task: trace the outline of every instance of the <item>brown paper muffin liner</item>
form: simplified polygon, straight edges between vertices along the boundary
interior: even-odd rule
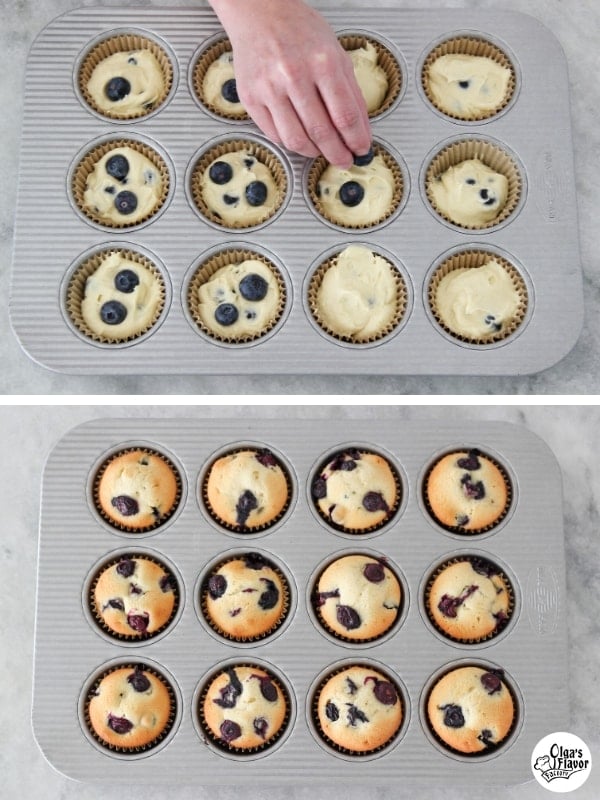
[[[120,663],[108,669],[95,679],[87,691],[83,711],[84,722],[88,731],[94,740],[105,749],[114,753],[135,755],[150,751],[158,745],[168,736],[174,725],[177,712],[177,703],[175,693],[170,683],[162,673],[144,663],[136,662]],[[89,715],[89,704],[102,680],[111,673],[124,668],[135,670],[139,669],[151,674],[163,683],[169,694],[171,701],[171,712],[167,723],[164,728],[153,741],[144,746],[130,747],[119,747],[105,741],[93,728]]]
[[[227,229],[239,230],[263,224],[277,213],[283,204],[288,188],[288,181],[284,165],[276,155],[269,148],[257,141],[250,139],[231,139],[222,142],[210,148],[200,156],[193,168],[190,179],[190,187],[192,198],[196,207],[201,214],[212,223]],[[216,213],[210,209],[204,200],[201,183],[202,176],[214,160],[227,153],[232,153],[241,150],[247,151],[269,169],[274,180],[277,194],[275,206],[272,212],[265,212],[265,216],[257,222],[246,225],[240,222],[227,223]]]
[[[134,119],[146,116],[161,106],[169,94],[173,85],[174,75],[173,64],[165,51],[157,42],[135,33],[122,33],[103,40],[94,46],[87,54],[82,62],[78,72],[77,80],[79,89],[83,97],[90,107],[103,116],[116,120]],[[152,53],[160,65],[163,76],[163,90],[160,96],[150,107],[136,111],[123,112],[103,110],[97,106],[87,88],[88,83],[95,67],[104,59],[116,53],[133,51],[135,50],[146,50]]]
[[[206,48],[199,56],[193,68],[192,75],[192,85],[195,95],[204,106],[214,114],[224,119],[238,121],[251,119],[245,109],[242,110],[238,113],[228,113],[216,107],[205,98],[203,88],[203,83],[208,69],[223,53],[232,51],[232,47],[228,38],[223,38]]]
[[[486,345],[495,343],[503,340],[514,334],[523,322],[528,309],[528,293],[526,284],[521,274],[512,263],[500,255],[485,250],[466,250],[455,254],[444,261],[434,272],[429,282],[427,294],[430,309],[438,325],[451,336],[463,342],[479,345]],[[514,317],[497,332],[491,331],[487,336],[475,338],[467,337],[452,329],[443,321],[437,309],[436,295],[439,284],[444,277],[454,271],[463,272],[481,267],[493,259],[498,262],[509,275],[519,298],[519,304]]]
[[[228,665],[232,667],[241,667],[254,668],[268,674],[271,681],[282,693],[286,706],[286,713],[280,729],[263,745],[249,748],[243,748],[237,747],[233,744],[228,744],[214,734],[208,725],[204,716],[204,701],[212,683],[225,669],[217,670],[208,677],[199,694],[196,711],[201,730],[207,741],[224,753],[237,756],[254,756],[269,750],[279,741],[286,732],[291,718],[291,699],[285,686],[275,673],[267,667],[260,664],[256,664],[251,661],[241,661],[241,662]]]
[[[87,152],[76,166],[72,176],[71,191],[73,199],[80,211],[90,220],[99,225],[117,230],[136,227],[151,219],[164,205],[168,196],[170,185],[170,179],[169,170],[165,161],[159,153],[148,145],[140,141],[124,138],[115,138],[97,145]],[[152,211],[143,218],[133,223],[126,222],[114,223],[101,217],[91,209],[85,205],[84,197],[87,181],[98,161],[109,152],[120,147],[129,147],[147,157],[152,163],[160,174],[162,182],[162,191],[159,199]]]
[[[66,296],[66,310],[71,321],[78,330],[87,337],[97,342],[105,344],[120,344],[138,339],[150,330],[157,322],[164,310],[166,290],[164,278],[157,266],[147,257],[136,251],[114,247],[93,254],[83,261],[74,272],[67,287]],[[142,330],[137,333],[128,336],[107,338],[93,331],[86,323],[81,313],[81,306],[85,295],[86,281],[100,266],[106,258],[117,253],[125,259],[138,264],[151,272],[161,287],[161,301],[157,307],[155,315],[151,322]]]
[[[320,200],[318,190],[318,183],[329,164],[323,156],[318,156],[311,165],[307,177],[307,187],[310,199],[319,215],[337,227],[343,229],[369,229],[381,224],[391,217],[399,207],[402,201],[404,193],[404,181],[401,169],[398,163],[388,150],[374,141],[373,146],[374,155],[381,156],[384,162],[391,172],[394,180],[394,190],[390,207],[382,217],[367,224],[344,225],[328,214]]]
[[[284,475],[288,489],[288,494],[286,502],[284,506],[278,514],[269,522],[259,526],[251,527],[240,525],[233,525],[221,519],[213,510],[209,502],[207,494],[207,487],[212,465],[212,463],[206,471],[202,482],[201,491],[203,504],[206,511],[212,520],[220,527],[234,533],[249,534],[259,533],[269,529],[278,523],[288,511],[291,502],[292,494],[292,484],[290,475],[286,466],[274,452],[273,454]],[[273,452],[268,448],[259,448],[251,447],[239,447],[219,454],[213,461],[214,463],[220,459],[240,452],[249,451],[262,452],[264,449],[271,453]]]
[[[470,663],[462,663],[445,671],[438,678],[429,688],[424,704],[423,710],[424,721],[430,734],[439,747],[447,752],[455,754],[467,760],[481,760],[503,748],[513,735],[517,727],[520,714],[520,704],[511,684],[505,677],[504,670],[498,667],[494,668],[484,664],[474,662]],[[430,722],[427,710],[430,694],[439,681],[455,669],[469,666],[476,667],[490,671],[502,672],[502,683],[510,693],[513,703],[514,711],[512,724],[506,735],[500,742],[488,746],[478,752],[468,753],[451,746],[438,735]]]
[[[363,48],[368,44],[374,45],[377,55],[377,64],[385,73],[388,83],[388,89],[380,106],[368,115],[372,118],[378,116],[388,110],[397,99],[402,88],[402,72],[398,62],[389,49],[376,39],[357,33],[355,34],[346,34],[338,36],[338,40],[345,51],[350,51]]]
[[[431,104],[446,116],[466,121],[478,122],[496,116],[510,103],[514,95],[516,87],[516,73],[513,63],[501,48],[487,40],[475,37],[465,36],[459,36],[445,41],[436,46],[428,55],[423,65],[421,76],[421,82],[424,93]],[[450,113],[437,105],[430,91],[429,82],[429,71],[433,63],[442,56],[455,54],[487,57],[510,71],[510,76],[506,94],[501,103],[495,108],[477,115],[465,116]]]
[[[397,739],[405,724],[406,710],[406,705],[403,694],[397,682],[388,672],[378,665],[374,667],[367,662],[357,661],[351,665],[346,664],[327,673],[318,684],[313,694],[311,705],[312,721],[316,732],[329,747],[341,755],[353,757],[358,759],[385,751]],[[351,750],[343,747],[331,739],[323,730],[319,720],[318,705],[320,694],[327,682],[334,676],[347,670],[349,666],[362,667],[373,670],[385,676],[388,681],[392,683],[397,693],[402,710],[402,720],[397,730],[390,739],[375,748],[362,751]]]
[[[283,593],[283,607],[281,615],[277,622],[269,629],[260,634],[237,637],[226,632],[211,618],[206,601],[208,592],[208,579],[217,572],[221,567],[230,562],[243,558],[244,553],[233,555],[217,563],[206,576],[201,587],[201,598],[200,607],[205,620],[212,630],[221,637],[232,642],[245,643],[263,641],[280,629],[289,614],[290,606],[290,588],[287,578],[274,562],[261,556],[262,560],[275,572],[281,581]]]
[[[337,524],[327,517],[321,510],[317,502],[312,495],[312,484],[310,490],[312,503],[318,515],[328,526],[334,530],[344,533],[360,535],[373,533],[388,525],[397,513],[403,498],[403,491],[402,482],[396,469],[387,457],[377,451],[373,451],[362,448],[355,448],[349,447],[329,454],[320,464],[318,468],[315,472],[312,479],[313,483],[323,470],[336,456],[351,450],[356,450],[361,454],[372,454],[377,455],[385,460],[391,471],[396,484],[396,500],[394,505],[384,519],[377,524],[366,528],[351,528]]]
[[[483,450],[479,450],[482,456],[486,458],[498,468],[504,478],[507,492],[507,497],[504,509],[495,521],[489,525],[476,529],[468,529],[458,526],[448,526],[439,521],[434,512],[427,498],[426,488],[431,472],[439,460],[452,453],[458,454],[475,448],[470,447],[463,450],[450,451],[440,455],[429,467],[424,477],[422,487],[422,496],[425,507],[431,518],[442,528],[448,532],[468,536],[477,536],[488,532],[494,529],[505,519],[511,508],[513,500],[513,492],[512,483],[508,474],[505,468],[499,461]]]
[[[181,477],[178,470],[170,459],[161,452],[145,447],[130,447],[116,452],[106,459],[97,471],[93,479],[92,494],[94,505],[97,512],[104,521],[113,528],[122,532],[136,534],[150,532],[162,526],[173,516],[180,504],[182,495],[182,486]],[[122,525],[110,518],[103,510],[99,501],[98,491],[101,478],[108,465],[115,459],[127,453],[140,451],[160,458],[168,465],[176,479],[177,493],[172,507],[159,521],[152,525],[144,527],[134,527]]]
[[[427,198],[435,212],[442,218],[461,229],[474,230],[484,230],[500,225],[513,214],[520,202],[523,192],[523,180],[516,162],[504,149],[494,143],[480,139],[471,138],[457,141],[446,146],[433,158],[427,169],[425,179],[425,187]],[[508,182],[508,194],[505,206],[494,219],[480,225],[463,225],[452,220],[437,207],[431,191],[431,185],[448,169],[470,159],[477,159],[494,171],[505,176]]]
[[[137,642],[146,641],[158,636],[170,626],[177,613],[181,597],[179,585],[175,575],[163,562],[143,552],[133,552],[120,554],[102,565],[95,573],[88,590],[87,595],[89,609],[93,619],[103,633],[118,641],[125,642]],[[161,567],[170,578],[169,583],[174,596],[174,605],[169,619],[159,628],[149,633],[133,633],[129,635],[118,633],[107,625],[102,617],[98,612],[94,598],[95,589],[100,576],[108,569],[115,566],[124,559],[135,559],[149,561]]]
[[[238,249],[232,248],[218,252],[199,265],[189,283],[186,296],[188,309],[195,323],[204,334],[217,341],[232,344],[246,343],[258,340],[264,336],[277,325],[284,311],[286,303],[286,287],[282,274],[272,261],[260,253],[247,249]],[[263,330],[254,334],[247,334],[240,337],[223,336],[205,325],[199,313],[199,303],[198,292],[201,285],[209,281],[212,276],[220,269],[229,265],[239,264],[247,260],[259,260],[269,268],[276,279],[280,294],[280,302],[276,312]]]
[[[388,636],[397,626],[402,616],[403,608],[405,600],[405,592],[401,582],[397,574],[390,566],[388,562],[385,558],[378,558],[365,554],[365,557],[379,561],[388,569],[392,572],[401,588],[402,593],[400,605],[397,611],[396,618],[386,630],[375,636],[363,638],[354,638],[346,637],[330,627],[320,612],[318,585],[321,578],[326,569],[337,560],[337,558],[330,561],[322,568],[314,581],[311,593],[311,603],[314,610],[315,616],[322,628],[332,637],[337,640],[355,645],[359,645],[364,644],[378,640]],[[358,553],[355,555],[362,555]]]
[[[318,302],[318,294],[327,270],[336,263],[341,250],[321,263],[312,275],[308,288],[307,294],[310,312],[318,325],[329,335],[342,342],[353,344],[371,344],[387,337],[395,330],[402,320],[406,311],[408,300],[408,296],[406,284],[401,274],[393,263],[376,251],[375,254],[385,259],[390,265],[396,284],[396,308],[394,316],[390,323],[376,334],[365,336],[358,334],[354,336],[341,335],[328,326],[326,322],[319,313]]]
[[[429,577],[424,592],[424,605],[428,618],[435,629],[447,639],[463,644],[479,644],[491,640],[503,632],[511,620],[514,610],[514,590],[511,582],[505,572],[501,569],[490,559],[479,556],[459,556],[445,561],[437,567]],[[498,624],[495,630],[485,636],[473,638],[462,638],[453,636],[438,626],[429,609],[428,597],[435,579],[449,566],[465,562],[472,563],[479,561],[494,568],[494,574],[498,575],[505,583],[508,596],[508,607],[507,618]]]

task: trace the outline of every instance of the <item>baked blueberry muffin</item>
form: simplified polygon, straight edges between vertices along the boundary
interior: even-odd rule
[[[276,630],[284,620],[289,608],[289,587],[284,576],[271,562],[259,553],[248,553],[242,556],[224,561],[206,579],[202,588],[202,610],[211,627],[221,635],[239,641],[251,641],[261,639]]]
[[[400,485],[398,477],[387,460],[376,453],[351,448],[337,453],[321,466],[312,483],[311,492],[313,500],[322,517],[335,528],[352,533],[367,532],[381,527],[393,516],[400,502]]]
[[[492,527],[500,521],[506,513],[510,499],[510,489],[506,475],[493,460],[476,449],[449,453],[438,460],[430,471],[425,482],[425,498],[427,506],[435,520],[445,527],[461,533],[475,533],[484,531]]]
[[[212,740],[221,747],[242,752],[256,751],[272,744],[284,731],[289,718],[289,698],[277,679],[269,670],[252,665],[234,665],[223,670],[210,680],[201,700],[200,717],[203,726]]]
[[[218,459],[210,466],[204,482],[204,496],[207,508],[211,514],[218,522],[235,531],[244,532],[263,529],[275,523],[288,507],[290,490],[287,474],[273,453],[266,449],[245,449],[224,455]]]
[[[510,733],[515,719],[516,711],[513,697],[504,680],[504,672],[500,669],[487,670],[476,666],[468,666],[450,670],[433,687],[427,701],[427,716],[430,726],[441,742],[454,751],[469,754],[481,754],[501,744]]]
[[[494,636],[505,628],[512,612],[513,602],[512,586],[499,568],[487,559],[473,556],[455,560],[442,566],[438,569],[427,587],[425,601],[428,614],[438,629],[449,638],[464,642],[478,642]]]
[[[402,589],[394,572],[390,569],[385,560],[359,554],[353,554],[340,557],[328,565],[318,578],[313,598],[317,616],[326,629],[345,640],[361,642],[375,639],[386,633],[396,623],[402,602]]]
[[[91,690],[86,710],[90,731],[101,744],[120,751],[139,751],[156,745],[168,732],[172,725],[174,712],[174,700],[172,692],[164,679],[141,664],[113,669],[105,674]]]
[[[117,563],[113,563],[103,568],[94,581],[91,594],[92,610],[102,628],[120,637],[133,638],[148,638],[164,629],[173,617],[178,605],[178,586],[175,576],[161,564],[151,558],[137,555],[121,557]]]
[[[401,728],[403,717],[403,703],[397,687],[387,675],[366,666],[354,665],[333,673],[318,689],[315,705],[317,726],[326,741],[342,752],[364,755],[382,748],[393,740]]]
[[[179,501],[180,489],[179,477],[174,467],[161,455],[142,449],[134,449],[116,454],[104,466],[97,477],[95,492],[98,507],[103,516],[113,525],[134,531],[151,529],[161,524],[168,519],[175,510]]]

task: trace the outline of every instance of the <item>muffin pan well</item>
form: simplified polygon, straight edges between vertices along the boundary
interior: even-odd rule
[[[565,356],[575,344],[584,321],[567,71],[560,45],[544,26],[529,16],[490,10],[327,9],[323,12],[342,42],[378,41],[399,72],[391,101],[371,119],[375,147],[393,157],[402,186],[395,211],[373,228],[339,228],[320,215],[311,199],[311,186],[322,165],[269,144],[250,120],[223,119],[201,104],[195,88],[196,66],[206,50],[222,41],[224,34],[211,10],[185,8],[82,8],[61,16],[43,30],[31,49],[27,69],[10,311],[13,328],[25,352],[39,364],[59,372],[82,374],[524,374],[544,370]],[[370,342],[355,342],[332,336],[316,325],[310,309],[308,273],[333,253],[357,242],[387,253],[404,275],[406,307],[392,330]],[[189,277],[196,266],[221,249],[264,252],[281,266],[286,285],[286,310],[273,330],[248,342],[231,342],[202,335],[188,302]],[[141,336],[123,343],[106,342],[80,332],[68,279],[89,256],[122,239],[123,249],[152,255],[172,292],[158,321]],[[461,252],[499,253],[512,266],[527,294],[523,312],[504,337],[472,341],[448,334],[437,322],[429,304],[429,283],[436,264]],[[113,141],[131,141],[138,150],[159,155],[166,184],[159,212],[135,225],[107,228],[80,211],[81,179],[91,151]],[[206,152],[226,152],[239,139],[276,165],[281,204],[272,218],[246,229],[219,226],[197,208],[196,166]],[[146,39],[170,63],[168,96],[146,115],[125,120],[106,118],[90,107],[79,85],[81,72],[92,54],[112,51],[117,41],[138,44]],[[470,52],[503,54],[512,69],[510,97],[497,113],[478,121],[456,120],[433,107],[421,82],[430,54],[464,47]],[[433,168],[463,154],[479,153],[509,168],[511,183],[510,207],[501,222],[479,230],[461,229],[435,212],[427,196]]]
[[[532,748],[549,731],[562,729],[567,722],[566,605],[561,472],[546,444],[523,428],[503,423],[399,424],[369,420],[246,420],[224,417],[215,419],[100,419],[72,429],[56,446],[46,463],[42,485],[32,727],[42,752],[57,770],[79,780],[155,783],[165,779],[208,784],[272,783],[318,781],[416,782],[420,780],[486,785],[528,781]],[[462,756],[444,749],[429,729],[424,710],[433,677],[465,663],[503,670],[517,709],[507,742],[476,756]],[[235,663],[256,664],[278,675],[290,698],[285,735],[271,746],[245,755],[206,741],[197,711],[207,677]],[[273,528],[243,534],[220,527],[205,511],[200,486],[216,453],[258,444],[281,455],[289,469],[291,505],[282,522]],[[353,663],[390,675],[402,698],[403,722],[395,739],[382,750],[356,757],[322,740],[313,713],[316,693],[325,676]],[[86,699],[95,680],[113,666],[141,664],[167,677],[174,696],[173,728],[156,746],[139,753],[106,749],[90,734],[86,720]],[[351,642],[332,636],[321,625],[314,610],[315,581],[333,559],[351,554],[386,560],[402,586],[402,601],[395,623],[379,639]],[[389,526],[362,534],[340,532],[315,513],[311,494],[315,473],[328,454],[342,450],[357,452],[368,449],[391,459],[402,486],[402,502]],[[136,533],[107,526],[94,508],[94,478],[109,454],[136,446],[167,454],[180,472],[183,493],[177,515],[154,530]],[[464,448],[492,454],[505,470],[512,487],[508,513],[499,526],[477,535],[444,530],[432,520],[423,501],[423,481],[439,455]],[[466,556],[499,566],[511,585],[510,618],[498,635],[473,643],[444,638],[429,619],[424,598],[431,575],[443,564]],[[154,637],[112,637],[103,630],[90,607],[90,594],[100,567],[136,557],[163,563],[176,581],[178,606],[168,624]],[[206,621],[201,592],[218,565],[245,554],[270,561],[285,578],[287,595],[282,623],[252,642],[222,636]]]

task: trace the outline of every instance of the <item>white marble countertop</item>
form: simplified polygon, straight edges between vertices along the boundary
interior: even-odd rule
[[[124,800],[150,800],[167,796],[166,786],[107,785],[75,783],[57,773],[48,765],[35,743],[30,725],[37,545],[40,485],[45,459],[58,441],[75,425],[99,417],[211,418],[224,417],[306,419],[346,419],[351,432],[353,418],[389,420],[391,425],[414,420],[498,420],[524,425],[548,443],[562,468],[564,488],[564,521],[566,553],[570,713],[569,730],[587,742],[596,764],[585,786],[573,793],[580,800],[596,800],[600,794],[600,744],[598,671],[600,662],[600,594],[597,589],[600,554],[599,520],[600,496],[597,432],[600,427],[600,407],[496,406],[312,406],[301,405],[284,407],[146,406],[0,406],[0,438],[3,452],[14,457],[0,459],[0,485],[4,487],[4,518],[0,536],[0,573],[2,577],[0,604],[0,769],[3,796],[55,800]],[[461,800],[466,797],[485,797],[489,800],[540,800],[549,795],[534,782],[509,788],[429,786],[425,775],[422,786],[408,790],[401,786],[336,786],[286,785],[284,775],[280,786],[226,786],[210,788],[179,785],[176,776],[169,776],[168,797],[182,799],[238,800],[247,796],[272,800],[285,795],[292,800],[312,800],[326,795],[332,800],[384,800],[407,797],[416,800]]]
[[[263,394],[598,394],[600,389],[600,230],[596,217],[600,195],[595,166],[600,152],[600,99],[598,37],[600,30],[600,8],[596,0],[571,0],[568,4],[559,0],[431,0],[417,3],[412,0],[372,0],[371,6],[499,8],[521,11],[540,18],[557,36],[565,49],[569,65],[572,101],[576,180],[579,203],[581,255],[584,275],[585,319],[584,331],[574,350],[559,364],[537,375],[510,377],[441,377],[290,376],[212,377],[174,376],[163,382],[152,376],[69,376],[53,373],[35,364],[23,353],[9,326],[6,302],[0,313],[0,394],[219,394],[226,393]],[[0,179],[5,190],[0,194],[0,291],[8,298],[21,123],[22,91],[27,53],[36,34],[56,16],[80,5],[116,5],[96,0],[24,0],[3,0],[0,36],[0,67],[5,78],[0,87],[0,102],[5,111],[0,122]],[[129,0],[130,5],[184,6],[183,0]],[[351,8],[365,5],[358,0],[342,0],[332,5]]]

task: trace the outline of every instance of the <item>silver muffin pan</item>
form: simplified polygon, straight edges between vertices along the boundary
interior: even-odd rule
[[[524,428],[503,423],[399,424],[369,420],[248,420],[224,417],[215,419],[100,419],[72,429],[56,446],[45,465],[41,497],[33,706],[33,730],[44,756],[59,771],[74,779],[154,783],[166,780],[207,784],[273,783],[350,781],[385,783],[426,780],[477,785],[519,783],[529,779],[532,747],[550,731],[564,729],[568,711],[565,610],[566,602],[561,473],[547,445]],[[204,678],[218,666],[237,662],[265,664],[279,674],[290,695],[290,720],[284,737],[262,753],[236,757],[207,743],[201,733],[195,709]],[[392,674],[404,699],[405,719],[398,738],[385,750],[362,758],[336,753],[319,738],[312,720],[311,698],[319,677],[333,665],[362,662]],[[497,749],[472,758],[451,753],[435,741],[423,717],[423,703],[433,680],[451,665],[473,662],[503,669],[516,701],[516,723],[507,741]],[[112,753],[93,740],[84,723],[83,704],[92,679],[114,663],[148,663],[170,678],[177,704],[174,729],[159,746],[140,755]],[[336,556],[350,551],[383,556],[397,573],[405,594],[400,618],[389,634],[372,642],[351,644],[334,639],[319,626],[311,605],[311,592],[320,569]],[[238,644],[220,637],[202,620],[198,592],[207,570],[225,555],[259,551],[273,560],[290,580],[290,614],[280,629],[260,642]],[[87,590],[96,568],[110,558],[127,553],[149,553],[171,566],[179,584],[180,604],[174,621],[157,638],[123,643],[100,631],[87,607]],[[282,457],[292,479],[291,506],[279,525],[255,534],[232,533],[218,526],[203,509],[199,486],[207,465],[218,455],[244,443],[266,447]],[[434,630],[424,609],[423,592],[428,576],[444,560],[458,554],[478,555],[498,563],[513,585],[515,608],[509,624],[496,638],[476,644],[453,643]],[[388,457],[402,479],[402,501],[392,521],[374,533],[350,536],[332,529],[314,510],[309,490],[316,469],[326,455],[351,446],[369,448]],[[149,533],[129,534],[110,527],[93,508],[91,488],[96,471],[107,456],[129,446],[152,448],[170,457],[181,475],[183,490],[179,510],[164,525]],[[443,530],[429,515],[422,499],[423,480],[429,466],[444,452],[475,447],[491,455],[505,468],[513,489],[510,511],[497,527],[481,535],[460,535]]]
[[[191,164],[209,142],[233,136],[263,139],[251,122],[228,122],[203,109],[192,89],[191,73],[199,52],[223,32],[212,12],[204,8],[82,8],[61,16],[45,28],[32,46],[27,67],[10,313],[14,331],[27,354],[38,363],[58,372],[85,374],[523,374],[543,370],[563,358],[575,344],[584,321],[567,71],[561,45],[541,23],[526,15],[488,10],[325,9],[323,13],[337,33],[359,33],[382,41],[396,57],[402,71],[402,92],[391,108],[372,121],[374,140],[398,154],[406,182],[405,204],[398,215],[374,229],[351,231],[332,226],[316,215],[307,194],[307,174],[311,161],[272,147],[286,169],[291,191],[281,214],[267,224],[239,232],[218,228],[204,220],[192,205],[188,184]],[[185,288],[192,267],[202,254],[230,242],[268,252],[284,265],[288,301],[284,320],[274,334],[244,346],[222,345],[202,335],[186,311]],[[77,333],[65,312],[65,276],[88,254],[115,240],[153,255],[172,291],[166,312],[149,334],[125,345],[101,346]],[[315,325],[306,305],[307,274],[330,252],[355,241],[386,250],[398,264],[408,283],[409,304],[400,330],[374,345],[353,345],[335,340]],[[529,292],[529,311],[521,327],[503,342],[487,346],[465,344],[444,333],[430,314],[426,295],[429,272],[443,254],[476,247],[505,255],[522,274]],[[173,191],[162,213],[141,226],[117,230],[94,225],[75,210],[67,178],[79,154],[101,139],[129,136],[152,143],[170,164]],[[450,141],[473,137],[497,143],[516,158],[526,192],[518,209],[502,225],[479,232],[459,230],[432,213],[424,191],[424,172],[431,159]],[[94,43],[122,30],[139,32],[161,43],[174,62],[174,86],[166,102],[146,118],[127,122],[106,120],[88,107],[76,88],[78,64]],[[514,101],[498,116],[481,123],[455,122],[434,109],[426,99],[419,80],[424,58],[439,42],[461,34],[474,35],[497,44],[512,60],[518,81]]]

